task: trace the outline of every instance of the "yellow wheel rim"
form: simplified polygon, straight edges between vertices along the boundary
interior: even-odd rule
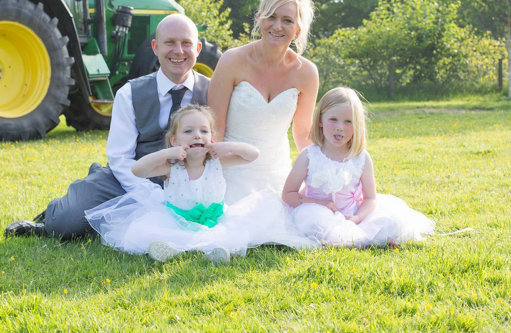
[[[51,74],[51,65],[49,56],[46,47],[42,41],[34,31],[26,26],[16,22],[10,21],[0,21],[0,117],[9,118],[18,118],[30,113],[40,104],[46,95],[50,84]]]
[[[110,117],[112,116],[112,110],[113,104],[111,103],[93,103],[91,102],[91,106],[94,111],[103,116]],[[93,98],[91,96],[90,99],[92,102]]]
[[[207,65],[203,63],[196,63],[195,67],[194,65],[194,70],[197,72],[202,74],[208,77],[211,77],[213,74],[213,69]]]

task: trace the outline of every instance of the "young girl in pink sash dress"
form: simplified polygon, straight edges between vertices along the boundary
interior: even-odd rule
[[[348,88],[334,88],[326,93],[320,101],[313,116],[313,122],[310,137],[315,144],[304,149],[297,159],[286,181],[282,196],[284,201],[293,207],[292,216],[294,223],[299,230],[308,237],[323,245],[363,247],[373,245],[381,246],[389,243],[394,244],[409,240],[423,240],[423,234],[432,234],[435,223],[420,213],[408,207],[404,201],[392,195],[377,194],[371,157],[365,149],[366,139],[365,110],[356,92]],[[302,182],[306,185],[301,189]]]

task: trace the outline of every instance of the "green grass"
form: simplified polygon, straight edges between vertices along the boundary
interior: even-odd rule
[[[425,113],[436,113],[440,112],[459,113],[463,113],[477,111],[493,111],[497,110],[504,111],[511,111],[511,104],[508,99],[499,94],[484,95],[466,96],[444,100],[412,101],[398,102],[400,103],[390,102],[377,102],[373,104],[369,104],[369,111],[377,115],[379,114],[398,113],[414,113],[418,112]]]
[[[457,236],[430,236],[425,243],[402,244],[397,250],[390,248],[374,248],[363,250],[336,248],[297,251],[281,247],[267,246],[252,250],[243,258],[236,258],[228,265],[216,266],[206,261],[197,253],[188,253],[165,265],[154,262],[146,256],[127,255],[102,246],[98,239],[85,239],[68,242],[38,237],[0,239],[0,331],[206,331],[361,331],[509,331],[511,316],[510,228],[511,212],[511,116],[509,102],[491,100],[492,108],[483,108],[484,101],[456,101],[415,105],[408,103],[382,104],[376,103],[371,106],[373,116],[369,123],[369,150],[374,160],[378,192],[395,194],[437,222],[436,232],[447,232],[466,227],[474,228],[475,232]],[[0,195],[0,228],[15,220],[36,216],[52,198],[64,195],[70,181],[85,176],[91,161],[105,162],[106,132],[77,133],[61,125],[43,140],[19,143],[0,143],[0,176],[2,180]]]

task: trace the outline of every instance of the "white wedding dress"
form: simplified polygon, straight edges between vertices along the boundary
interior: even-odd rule
[[[250,143],[258,148],[260,152],[259,158],[252,163],[223,169],[227,185],[225,201],[229,205],[238,201],[253,192],[265,189],[280,193],[291,168],[291,164],[288,131],[296,109],[299,91],[295,88],[290,88],[280,93],[268,103],[258,90],[247,81],[242,81],[234,88],[228,109],[224,141],[233,141]]]

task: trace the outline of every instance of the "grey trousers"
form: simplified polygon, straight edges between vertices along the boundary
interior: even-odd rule
[[[50,236],[66,239],[95,233],[85,218],[84,211],[92,208],[115,197],[122,195],[126,193],[108,166],[102,167],[98,163],[94,163],[90,166],[88,176],[82,179],[74,181],[70,186],[66,195],[63,197],[55,199],[49,203],[45,212],[45,231]]]

